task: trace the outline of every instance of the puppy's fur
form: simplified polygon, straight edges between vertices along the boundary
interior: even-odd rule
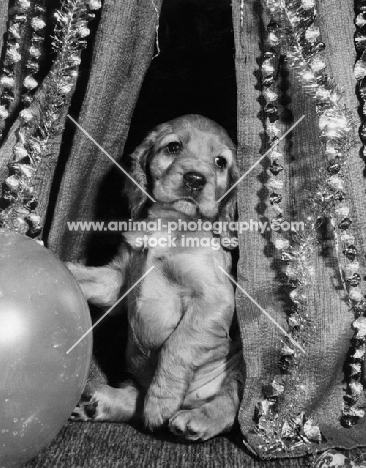
[[[175,246],[142,248],[135,241],[143,234],[168,241],[169,234],[164,226],[158,233],[127,233],[118,255],[109,266],[94,268],[76,264],[68,264],[90,303],[105,307],[112,306],[150,267],[155,267],[127,296],[129,324],[129,337],[127,347],[127,367],[132,379],[116,389],[106,385],[94,391],[89,406],[81,403],[73,414],[73,419],[82,420],[87,419],[117,421],[127,421],[140,417],[151,430],[167,424],[172,431],[190,440],[205,440],[231,428],[235,420],[240,402],[243,380],[243,364],[240,344],[230,338],[229,331],[234,315],[234,295],[232,283],[218,267],[230,273],[231,253],[221,248],[186,246],[188,237],[215,239],[212,232],[175,231],[169,235],[175,239]],[[157,201],[153,204],[138,187],[132,184],[128,192],[133,219],[172,221],[232,221],[234,211],[233,190],[219,205],[217,201],[238,178],[234,146],[227,134],[219,125],[201,116],[187,115],[162,125],[153,130],[133,154],[133,178]],[[221,235],[229,236],[225,230]]]

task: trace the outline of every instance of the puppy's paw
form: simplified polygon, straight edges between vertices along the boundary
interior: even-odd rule
[[[216,435],[221,432],[216,426],[214,421],[209,418],[199,407],[191,410],[179,410],[169,421],[169,427],[170,431],[179,436],[191,441],[206,440]]]
[[[94,420],[95,408],[94,404],[90,404],[82,402],[79,402],[77,406],[74,409],[70,417],[69,418],[70,421],[77,422],[82,422]]]
[[[100,421],[115,420],[113,408],[114,410],[115,403],[114,392],[119,389],[114,389],[105,384],[89,393],[84,393],[69,419],[72,421]]]
[[[144,409],[144,421],[146,426],[151,430],[162,426],[167,423],[169,419],[172,415],[176,413],[180,406],[180,402],[175,399],[164,398],[164,399],[148,394],[145,400]]]

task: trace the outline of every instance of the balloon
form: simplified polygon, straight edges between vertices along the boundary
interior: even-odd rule
[[[51,252],[34,241],[19,234],[0,229],[0,468],[17,467],[34,456],[52,440],[67,421],[77,403],[86,381],[91,358],[92,338],[90,333],[71,351],[66,353],[91,326],[89,310],[78,284],[66,267]]]

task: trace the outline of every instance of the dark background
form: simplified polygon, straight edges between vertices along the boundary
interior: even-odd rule
[[[236,141],[236,118],[237,96],[234,57],[234,44],[231,3],[226,0],[173,0],[163,2],[159,30],[160,55],[154,58],[145,78],[132,120],[129,137],[126,146],[126,151],[130,152],[149,130],[157,124],[188,113],[199,113],[214,120],[226,128],[232,139]]]

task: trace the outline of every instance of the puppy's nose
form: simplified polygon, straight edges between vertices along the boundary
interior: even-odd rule
[[[197,191],[202,189],[206,183],[207,181],[205,176],[197,172],[188,172],[183,175],[183,180],[185,185],[192,190],[193,190]]]

